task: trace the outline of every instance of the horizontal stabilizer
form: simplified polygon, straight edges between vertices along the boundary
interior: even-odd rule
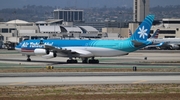
[[[135,47],[139,47],[143,45],[144,45],[144,43],[134,40],[132,40],[133,43]]]

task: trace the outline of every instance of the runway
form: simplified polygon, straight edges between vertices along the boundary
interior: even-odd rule
[[[180,50],[175,50],[171,51],[167,50],[140,50],[142,51],[138,51],[134,52],[128,54],[130,55],[114,57],[96,57],[97,60],[98,58],[100,62],[101,63],[97,65],[123,65],[121,64],[128,65],[137,65],[141,64],[145,62],[151,62],[149,63],[160,62],[178,62],[178,61],[180,62],[179,58],[180,58]],[[25,56],[23,56],[19,53],[17,53],[16,54],[14,50],[12,54],[11,51],[7,51],[9,52],[0,54],[0,63],[14,64],[35,65],[68,65],[66,66],[71,65],[73,64],[66,64],[66,60],[69,58],[63,57],[58,57],[50,59],[45,59],[40,56],[31,56],[32,61],[30,62],[28,62],[26,61],[27,57]],[[77,65],[81,64],[82,66],[81,59],[77,59],[79,63],[73,65]],[[144,57],[147,57],[147,60],[144,60]],[[180,63],[176,63],[177,64],[179,64],[178,66],[180,65],[180,64]],[[92,65],[93,64],[89,64],[87,65]],[[3,52],[5,52],[4,50]],[[148,63],[144,63],[146,64]],[[86,65],[88,64],[84,64]]]
[[[100,64],[83,64],[79,62],[78,64],[67,64],[65,63],[68,58],[56,57],[58,58],[48,59],[44,59],[39,56],[31,56],[32,60],[31,62],[27,62],[25,57],[20,54],[16,53],[4,53],[4,52],[0,54],[0,68],[6,69],[11,68],[17,68],[15,69],[24,68],[43,68],[48,65],[54,65],[55,69],[52,70],[56,70],[56,68],[116,68],[120,69],[123,68],[132,68],[132,67],[137,65],[138,69],[143,68],[147,68],[151,69],[155,68],[157,69],[161,68],[163,70],[172,70],[175,72],[53,72],[39,72],[29,73],[31,72],[25,73],[0,73],[0,85],[3,86],[15,85],[20,86],[24,86],[47,85],[64,85],[87,84],[138,84],[165,83],[180,83],[180,75],[179,71],[180,65],[180,59],[179,61],[180,55],[179,51],[138,51],[136,52],[130,53],[130,54],[126,56],[114,57],[98,57],[96,58],[100,60]],[[147,57],[147,60],[144,59],[144,57]]]
[[[180,83],[180,73],[178,72],[151,72],[126,72],[104,72],[100,73],[94,72],[85,72],[87,73],[79,72],[76,73],[74,72],[68,73],[70,72],[58,73],[51,73],[46,72],[42,73],[1,73],[0,76],[0,85],[3,86],[13,85],[20,86],[29,86],[34,85],[32,86],[39,85],[69,85],[88,84],[143,84],[152,84],[159,83],[157,84],[164,83]]]

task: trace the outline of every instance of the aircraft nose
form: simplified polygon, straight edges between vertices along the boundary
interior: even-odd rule
[[[16,50],[20,52],[21,50],[21,48],[15,47],[15,51]]]

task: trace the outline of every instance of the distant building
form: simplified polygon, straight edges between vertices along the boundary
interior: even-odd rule
[[[62,25],[63,21],[62,19],[47,19],[49,20],[41,21],[37,21],[36,24],[38,26],[51,26],[58,25]]]
[[[133,5],[133,13],[134,13],[133,17],[133,21],[136,22],[142,22],[144,19],[149,13],[149,7],[150,7],[149,3],[150,5],[149,0],[134,0]]]
[[[151,29],[151,33],[152,33],[157,29],[161,29],[159,30],[159,34],[158,38],[180,38],[180,29],[179,31],[180,27],[180,19],[174,19],[170,18],[172,19],[167,18],[163,18],[165,19],[162,19],[161,23],[153,26]]]
[[[74,25],[79,26],[91,26],[95,28],[100,32],[102,32],[102,28],[106,27],[105,26],[105,22],[75,22]]]
[[[153,27],[152,25],[150,32],[152,35],[158,28],[159,30],[158,34],[158,38],[180,38],[180,19],[166,18],[162,18],[164,19],[157,21],[159,22],[153,23]],[[129,27],[127,28],[121,28],[111,27],[107,28],[107,27],[102,28],[102,32],[107,33],[108,33],[109,37],[117,38],[117,35],[119,38],[119,35],[124,38],[125,36],[125,38],[130,36],[129,32],[129,28],[133,34],[135,30],[136,30],[140,23],[135,22],[131,22],[130,24],[129,22]],[[121,34],[118,34],[119,33]]]
[[[83,21],[84,13],[84,11],[82,10],[72,10],[74,9],[67,10],[61,9],[57,9],[53,11],[54,17],[54,19],[63,19],[64,22],[76,22]]]
[[[82,34],[88,34],[94,36],[94,34],[98,34],[100,32],[93,27],[85,25],[86,26],[68,26],[63,24],[63,20],[59,19],[51,19],[43,21],[32,22],[28,22],[23,20],[20,20],[16,19],[18,20],[13,20],[6,22],[0,22],[0,41],[2,41],[4,43],[10,42],[13,43],[18,43],[26,39],[38,39],[42,38],[47,39],[47,38],[64,37],[74,35],[73,37],[79,37],[81,33]],[[0,45],[1,47],[1,43]]]
[[[110,22],[83,22],[77,23],[79,22],[75,23],[74,24],[74,25],[81,26],[91,26],[95,28],[100,32],[102,32],[102,28],[106,28],[104,27],[110,28],[114,27],[115,28],[121,28],[119,27],[123,28],[128,27],[128,23],[122,22],[112,22],[108,21]]]

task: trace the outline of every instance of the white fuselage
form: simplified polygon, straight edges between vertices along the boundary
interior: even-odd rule
[[[69,50],[73,51],[71,50],[83,50],[78,52],[81,52],[82,55],[78,55],[81,57],[91,56],[100,57],[108,57],[119,56],[126,55],[129,53],[127,52],[118,50],[106,48],[94,47],[63,47],[63,49]],[[23,51],[21,49],[17,48],[15,49],[17,50],[23,54],[24,55],[28,55],[35,56],[37,55],[33,52]],[[57,53],[57,56],[60,57],[67,57],[67,54],[59,53]],[[88,52],[83,52],[85,51],[90,51]],[[89,53],[91,54],[86,54]],[[78,54],[73,54],[76,55]]]
[[[153,42],[153,44],[163,43],[163,42],[171,44],[180,44],[180,38],[165,38],[161,39],[148,39]]]

